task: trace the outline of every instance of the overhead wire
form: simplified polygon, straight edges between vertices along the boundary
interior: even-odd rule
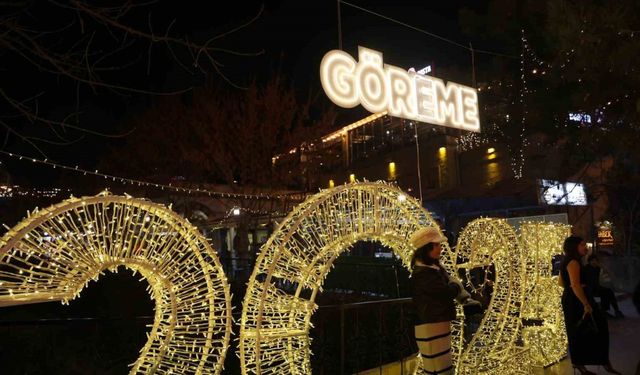
[[[479,53],[514,59],[519,59],[519,57],[514,55],[480,49],[471,48],[465,45],[431,32],[414,26],[407,23],[359,6],[342,0],[339,0],[339,3],[347,5],[351,7],[387,20],[432,37],[459,47],[471,52]]]

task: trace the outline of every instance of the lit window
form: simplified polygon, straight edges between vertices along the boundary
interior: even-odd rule
[[[388,165],[388,180],[395,180],[397,175],[396,174],[396,167],[395,162],[390,162]]]
[[[442,146],[443,147],[440,147],[438,151],[440,159],[441,158],[446,158],[446,155],[447,151],[446,147]]]

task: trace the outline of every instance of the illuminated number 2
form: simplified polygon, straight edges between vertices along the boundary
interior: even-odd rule
[[[102,194],[94,197],[71,198],[49,208],[32,213],[0,239],[0,307],[4,306],[53,301],[67,302],[77,297],[90,280],[97,279],[104,270],[116,271],[121,266],[141,273],[150,285],[149,291],[155,302],[155,317],[148,340],[129,374],[220,374],[228,346],[231,329],[231,307],[228,283],[216,255],[207,242],[192,225],[166,207],[139,199]]]

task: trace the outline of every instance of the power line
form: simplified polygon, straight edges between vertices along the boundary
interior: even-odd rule
[[[477,49],[473,49],[469,47],[450,39],[446,38],[423,29],[419,28],[398,20],[373,11],[345,1],[339,0],[339,3],[341,3],[387,20],[396,23],[413,30],[451,44],[464,49],[471,52],[479,53],[497,56],[514,59],[519,59],[519,57],[514,55],[510,55],[492,51]]]

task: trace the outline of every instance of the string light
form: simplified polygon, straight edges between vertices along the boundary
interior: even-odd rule
[[[469,132],[460,136],[456,139],[458,147],[461,152],[470,151],[480,147],[488,143],[489,143],[489,139],[479,133],[473,133]]]
[[[231,332],[231,297],[226,277],[215,252],[194,226],[164,206],[126,196],[111,196],[107,192],[94,197],[72,198],[42,210],[37,209],[0,239],[0,307],[40,302],[59,301],[65,304],[78,297],[91,280],[96,280],[107,270],[114,272],[123,267],[139,272],[149,284],[149,296],[155,300],[155,318],[147,341],[129,374],[161,373],[166,374],[221,374]]]
[[[515,179],[519,179],[523,177],[523,172],[525,161],[525,150],[527,146],[527,141],[525,136],[526,122],[528,112],[525,99],[528,92],[525,61],[525,51],[527,48],[527,42],[523,28],[521,37],[522,47],[520,66],[521,89],[519,101],[522,109],[521,124],[520,136],[518,141],[519,147],[516,154],[513,153],[510,146],[511,162],[511,168]]]
[[[140,180],[121,177],[102,173],[97,170],[92,171],[83,169],[77,166],[73,167],[57,163],[52,162],[46,159],[41,159],[28,157],[0,150],[0,153],[22,160],[27,160],[39,164],[76,172],[85,175],[91,175],[104,178],[105,179],[119,182],[123,184],[130,184],[136,186],[142,186],[155,188],[188,194],[197,194],[220,198],[239,199],[272,200],[280,200],[285,199],[297,201],[303,200],[308,195],[305,193],[294,193],[272,194],[261,193],[257,194],[249,194],[225,192],[211,190],[200,188],[175,186],[171,184],[159,184]]]
[[[69,193],[71,191],[68,189],[54,188],[23,188],[19,186],[15,185],[12,186],[8,185],[0,185],[0,198],[27,197],[44,197],[49,198],[56,197],[65,193]]]
[[[562,78],[560,79],[567,80],[566,71],[571,65],[571,61],[575,59],[576,50],[574,48],[559,54],[561,62],[551,63],[545,61],[538,56],[534,49],[523,34],[523,55],[521,55],[523,62],[526,58],[529,66],[533,67],[531,71],[534,75],[545,75],[552,70]],[[604,98],[601,104],[595,106],[594,112],[599,119],[598,123],[602,126],[607,125],[602,123],[602,119],[604,116],[604,110],[615,103],[627,100],[630,96],[626,93],[623,97],[618,97]],[[587,76],[578,76],[572,78],[580,84],[587,82]],[[569,126],[564,114],[562,123],[556,119],[556,128],[559,128],[561,123],[565,128]],[[609,73],[613,73],[613,69],[609,69]],[[628,75],[630,72],[624,72],[624,75]],[[549,92],[549,86],[544,89]],[[617,35],[624,35],[620,31]],[[583,71],[588,70],[583,67]],[[600,66],[599,69],[605,69]]]

